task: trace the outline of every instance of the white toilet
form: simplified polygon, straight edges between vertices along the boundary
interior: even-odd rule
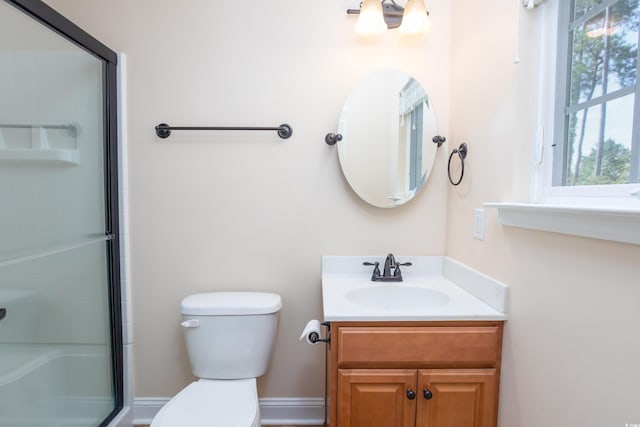
[[[188,296],[180,303],[184,321],[180,324],[184,329],[187,348],[193,373],[199,380],[190,384],[167,403],[154,418],[150,427],[260,427],[260,417],[256,384],[256,378],[264,374],[267,370],[277,328],[278,313],[283,303],[278,294],[255,292],[213,292]]]

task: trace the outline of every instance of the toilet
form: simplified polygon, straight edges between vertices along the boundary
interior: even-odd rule
[[[277,328],[278,313],[282,305],[282,298],[275,293],[252,292],[213,292],[190,295],[182,300],[181,309],[186,345],[193,374],[200,379],[190,384],[169,401],[157,414],[150,427],[261,427],[256,383],[256,379],[267,371]]]

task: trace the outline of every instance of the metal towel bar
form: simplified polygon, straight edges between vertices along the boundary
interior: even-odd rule
[[[257,131],[277,131],[279,137],[283,139],[287,139],[292,136],[293,131],[291,126],[287,124],[282,124],[277,127],[199,127],[187,126],[173,127],[165,123],[161,123],[155,127],[157,136],[164,139],[170,136],[172,130],[211,130],[215,131],[224,130]]]

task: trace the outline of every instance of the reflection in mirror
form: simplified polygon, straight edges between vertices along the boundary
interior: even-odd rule
[[[420,84],[404,71],[387,69],[375,72],[364,79],[354,88],[343,107],[339,122],[339,133],[343,139],[337,143],[340,162],[345,177],[356,194],[371,205],[388,208],[401,205],[409,201],[420,191],[427,179],[434,163],[437,146],[431,139],[437,135],[435,119],[428,96]]]

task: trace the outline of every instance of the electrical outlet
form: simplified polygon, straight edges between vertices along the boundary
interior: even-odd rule
[[[485,209],[480,208],[476,208],[474,212],[474,226],[473,237],[479,240],[484,240],[485,228]]]

